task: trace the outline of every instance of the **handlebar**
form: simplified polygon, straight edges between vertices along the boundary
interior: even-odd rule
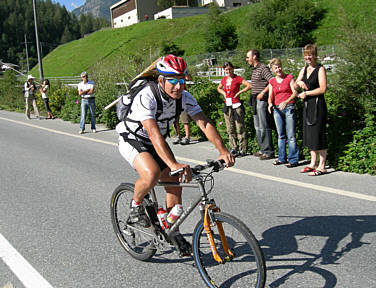
[[[199,172],[211,167],[213,167],[213,172],[218,172],[224,169],[224,166],[225,162],[223,159],[217,160],[213,160],[210,159],[206,160],[207,164],[202,165],[200,164],[193,167],[191,167],[193,174],[199,174]],[[182,172],[183,172],[184,168],[182,168],[169,172],[170,176],[174,176]]]

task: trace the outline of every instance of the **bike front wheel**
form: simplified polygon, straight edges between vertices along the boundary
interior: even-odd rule
[[[209,287],[254,287],[259,288],[264,287],[266,278],[266,270],[264,258],[262,252],[256,239],[247,226],[238,219],[231,215],[221,212],[216,212],[211,219],[213,222],[211,228],[213,235],[214,243],[219,255],[222,259],[226,259],[222,265],[214,259],[209,241],[204,229],[203,220],[199,221],[194,231],[193,240],[193,248],[194,260],[202,278]],[[234,257],[229,257],[224,251],[216,222],[221,222],[229,248]]]
[[[111,214],[112,222],[115,233],[123,248],[134,258],[138,260],[145,261],[153,257],[156,252],[153,242],[153,233],[150,228],[133,227],[133,226],[127,224],[127,220],[130,212],[131,203],[134,191],[134,184],[125,183],[117,187],[114,191],[111,200]]]

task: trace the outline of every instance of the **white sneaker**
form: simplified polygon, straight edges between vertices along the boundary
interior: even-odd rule
[[[92,133],[96,133],[96,129],[92,129]]]
[[[84,130],[80,130],[79,133],[79,134],[83,134],[84,132]]]
[[[175,145],[180,143],[181,142],[181,138],[179,137],[177,137],[173,139],[172,143]]]
[[[188,145],[190,143],[190,139],[188,138],[183,138],[180,142],[181,145]]]

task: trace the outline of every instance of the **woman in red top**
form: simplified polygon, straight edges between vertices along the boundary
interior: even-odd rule
[[[244,108],[239,97],[241,93],[243,93],[251,89],[251,84],[249,83],[241,77],[234,74],[234,67],[231,62],[225,62],[223,68],[226,75],[221,81],[216,90],[225,97],[225,106],[223,110],[227,131],[229,136],[230,152],[234,155],[241,157],[246,156],[247,146],[247,141],[244,120]],[[236,138],[238,138],[239,150],[236,142]],[[240,90],[241,85],[246,87]],[[235,127],[237,132],[238,137],[236,137]]]
[[[290,168],[298,166],[299,154],[299,150],[296,141],[295,131],[296,125],[296,116],[294,104],[294,99],[297,95],[297,92],[294,87],[294,80],[292,75],[283,73],[282,69],[281,60],[277,58],[270,60],[270,64],[272,71],[276,76],[269,80],[269,87],[268,110],[270,114],[274,106],[273,113],[278,135],[278,159],[273,162],[274,165],[280,165],[286,163],[286,140],[288,140],[288,164],[285,165]]]

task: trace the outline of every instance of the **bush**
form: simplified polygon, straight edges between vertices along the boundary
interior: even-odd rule
[[[339,43],[341,49],[339,49],[339,56],[341,60],[336,67],[336,73],[338,77],[334,88],[339,95],[341,95],[342,100],[346,106],[357,110],[360,115],[364,115],[364,113],[371,113],[376,111],[376,33],[364,31],[352,22],[344,20],[344,28],[342,32],[342,39]]]
[[[194,76],[193,80],[195,84],[188,87],[188,91],[193,95],[202,109],[204,114],[210,119],[220,132],[223,136],[223,129],[224,123],[223,116],[221,110],[223,106],[223,102],[220,97],[216,89],[217,85],[206,79],[195,77]],[[204,135],[197,125],[191,125],[191,130],[192,134],[200,139],[206,139]]]
[[[184,50],[180,48],[175,44],[173,43],[170,44],[166,41],[162,43],[161,54],[165,56],[171,54],[175,55],[176,56],[183,56],[185,52]]]
[[[4,74],[3,78],[0,81],[0,109],[8,109],[12,111],[22,111],[25,109],[25,105],[23,91],[23,82],[18,81],[15,72],[11,70],[7,70]]]
[[[65,96],[64,106],[62,106],[62,108],[58,116],[64,120],[66,121],[70,121],[74,123],[79,123],[80,121],[80,109],[81,111],[80,104],[80,98],[78,94],[76,89],[63,88],[57,92],[60,96],[57,97]]]
[[[238,41],[238,37],[236,33],[236,27],[224,16],[216,5],[210,5],[209,12],[207,18],[207,23],[205,37],[205,41],[206,51],[211,52],[223,51],[228,50],[233,50],[237,47]]]
[[[329,150],[328,159],[331,165],[340,169],[351,172],[375,174],[375,148],[372,142],[375,143],[375,134],[372,130],[376,126],[375,122],[376,100],[376,34],[372,31],[368,32],[359,28],[358,22],[344,15],[343,20],[343,28],[339,43],[340,47],[337,57],[336,70],[336,74],[331,80],[331,89],[333,97],[328,98],[328,118]]]
[[[338,168],[344,171],[360,173],[368,173],[376,176],[376,119],[375,115],[371,114],[367,114],[365,120],[365,127],[361,130],[356,131],[353,138],[352,142],[346,146],[347,150],[344,152],[344,156],[340,157],[339,162]]]

